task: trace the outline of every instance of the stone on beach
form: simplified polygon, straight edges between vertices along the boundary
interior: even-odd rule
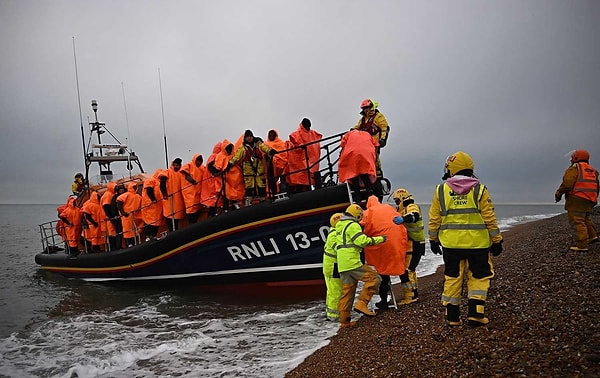
[[[475,328],[464,326],[450,328],[445,325],[443,308],[440,301],[443,284],[443,270],[438,270],[436,274],[419,279],[419,301],[395,310],[383,311],[373,318],[361,317],[356,327],[341,329],[331,339],[329,344],[313,353],[294,369],[286,374],[287,378],[306,377],[377,377],[410,376],[422,377],[513,376],[600,377],[600,243],[592,244],[588,253],[568,251],[574,240],[565,213],[554,217],[516,226],[504,233],[504,251],[500,256],[492,258],[496,275],[492,281],[485,312],[491,321],[487,326]],[[596,208],[593,214],[595,224],[600,225],[600,209]],[[460,306],[463,319],[467,311],[465,298]],[[395,285],[396,295],[400,298],[400,287]]]

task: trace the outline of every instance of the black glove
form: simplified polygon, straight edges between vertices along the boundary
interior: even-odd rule
[[[442,251],[441,244],[437,241],[430,240],[430,246],[433,253],[437,255],[442,255]]]
[[[497,256],[501,254],[503,250],[502,243],[502,241],[501,241],[497,243],[492,243],[491,248],[490,246],[490,251],[492,255],[493,256]]]
[[[92,224],[95,225],[93,226],[97,228],[99,225],[97,222],[93,221],[92,220]]]
[[[386,146],[386,144],[387,140],[385,139],[381,139],[379,142],[379,147],[382,148]]]
[[[271,149],[269,152],[269,156],[275,156],[273,155],[277,154],[278,151],[274,150],[276,149]]]

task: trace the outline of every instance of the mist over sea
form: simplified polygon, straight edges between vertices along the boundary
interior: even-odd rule
[[[324,319],[324,299],[296,302],[289,300],[260,300],[229,295],[206,294],[197,288],[130,287],[122,285],[101,285],[66,279],[41,271],[34,261],[34,255],[41,251],[38,224],[56,218],[56,205],[0,205],[0,225],[3,229],[0,257],[4,266],[0,281],[0,377],[158,377],[171,376],[194,377],[281,377],[315,350],[328,343],[328,338],[337,332],[338,325]],[[499,226],[504,231],[517,224],[549,217],[563,212],[561,205],[495,205]],[[442,262],[441,257],[432,254],[428,247],[416,273],[421,276],[433,273]],[[426,216],[429,207],[423,204],[422,211]]]

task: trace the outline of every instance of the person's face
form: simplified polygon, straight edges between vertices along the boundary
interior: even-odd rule
[[[173,163],[173,167],[175,172],[179,171],[181,167],[181,164],[177,163]]]
[[[203,158],[202,157],[198,157],[195,162],[196,167],[200,167],[201,166],[203,162]]]
[[[249,135],[245,137],[245,142],[248,143],[252,143],[252,142],[254,138],[253,136]]]
[[[366,108],[362,108],[364,114],[369,116],[373,114],[374,110],[373,111],[373,107],[364,107]]]
[[[275,140],[277,135],[275,131],[269,131],[268,136],[269,141],[273,141]]]

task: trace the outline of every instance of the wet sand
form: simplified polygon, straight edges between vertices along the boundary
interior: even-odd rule
[[[382,312],[373,318],[361,317],[356,327],[341,329],[331,339],[328,345],[316,351],[285,376],[289,378],[306,377],[481,377],[485,376],[508,377],[600,377],[600,243],[592,244],[589,252],[569,252],[568,247],[573,244],[565,213],[555,217],[519,225],[504,233],[504,251],[499,257],[492,257],[496,274],[491,284],[486,305],[486,314],[491,321],[487,326],[471,328],[466,325],[452,328],[445,325],[443,308],[440,301],[443,285],[443,270],[419,280],[419,301],[413,304]],[[593,214],[595,224],[600,232],[600,209],[596,208]],[[461,314],[466,324],[466,297],[461,306]],[[396,298],[400,298],[400,288],[395,286]]]

